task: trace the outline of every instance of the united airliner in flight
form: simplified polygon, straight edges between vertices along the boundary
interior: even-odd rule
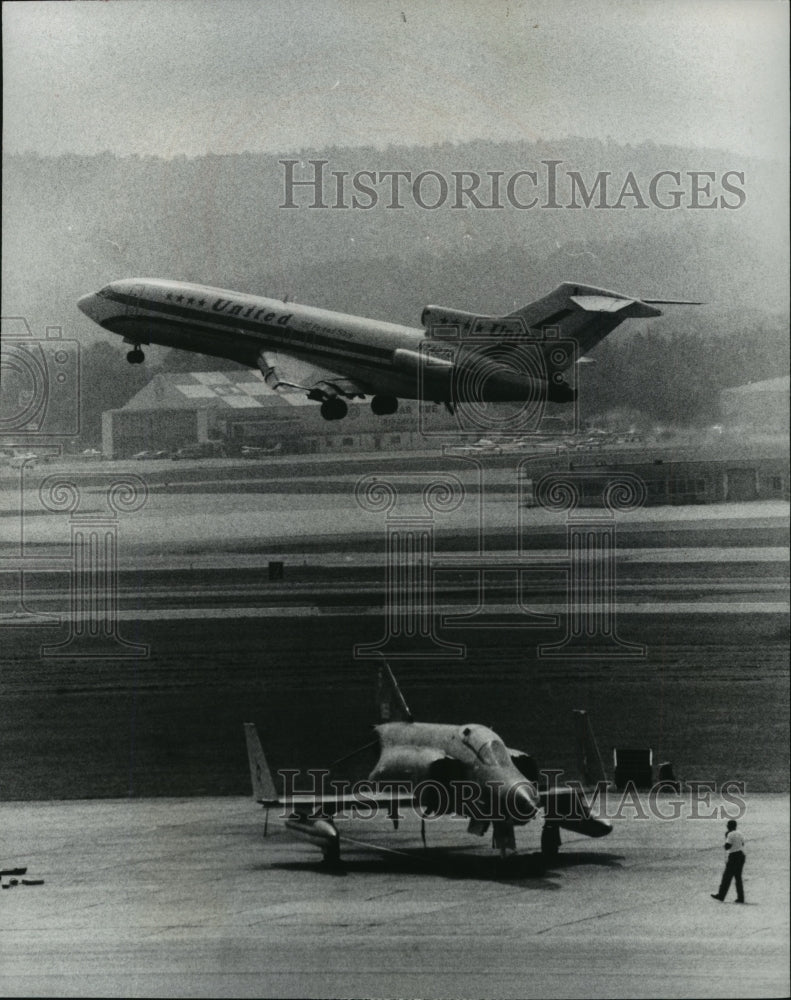
[[[157,279],[123,279],[79,299],[78,307],[101,327],[121,336],[132,346],[126,359],[133,364],[144,361],[142,345],[157,344],[235,361],[261,372],[267,384],[275,390],[302,391],[320,404],[323,418],[336,421],[347,414],[346,399],[371,397],[371,408],[376,415],[395,413],[399,399],[422,399],[444,404],[452,412],[457,403],[518,402],[571,402],[575,397],[573,365],[626,319],[660,316],[659,304],[683,303],[679,300],[638,299],[588,285],[566,282],[542,298],[505,316],[484,316],[438,306],[426,306],[416,328],[195,284]]]

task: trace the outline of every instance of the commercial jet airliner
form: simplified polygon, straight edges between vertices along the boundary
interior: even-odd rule
[[[158,344],[235,361],[261,371],[266,383],[274,390],[302,391],[320,404],[323,418],[334,421],[347,415],[346,399],[371,397],[371,409],[376,415],[395,413],[400,399],[423,399],[443,403],[452,412],[458,402],[571,402],[575,397],[573,365],[626,319],[661,316],[660,303],[696,304],[677,300],[639,299],[587,285],[565,282],[542,298],[506,316],[485,316],[432,305],[424,308],[419,329],[196,284],[157,279],[123,279],[79,299],[78,307],[102,327],[121,336],[132,346],[126,357],[132,365],[145,360],[141,345]]]

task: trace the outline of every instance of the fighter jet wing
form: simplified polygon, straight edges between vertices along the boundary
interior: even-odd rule
[[[348,398],[365,397],[366,390],[349,378],[339,373],[283,352],[266,351],[261,353],[258,363],[267,385],[271,388],[279,391],[302,390],[314,398],[330,396],[344,396]]]
[[[414,803],[412,790],[405,790],[402,782],[395,782],[392,792],[382,789],[369,789],[358,786],[353,793],[299,793],[274,799],[256,798],[258,803],[269,808],[280,808],[285,815],[292,815],[330,818],[347,813],[370,815],[380,810],[395,811],[397,807],[411,807]]]

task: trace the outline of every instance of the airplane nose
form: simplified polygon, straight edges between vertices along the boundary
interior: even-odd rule
[[[83,296],[77,301],[77,305],[80,310],[91,319],[95,319],[96,305],[96,296],[93,292]]]

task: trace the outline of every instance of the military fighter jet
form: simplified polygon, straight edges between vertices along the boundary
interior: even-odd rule
[[[492,827],[493,844],[503,858],[516,849],[514,828],[543,815],[542,854],[551,857],[558,853],[561,828],[595,838],[611,833],[611,823],[592,817],[578,786],[541,786],[537,765],[530,755],[507,747],[494,731],[480,724],[453,725],[415,722],[388,664],[381,665],[379,676],[380,724],[375,726],[380,756],[367,781],[338,793],[310,792],[278,795],[254,723],[244,723],[254,798],[268,810],[278,807],[284,811],[288,831],[320,847],[327,862],[339,862],[340,836],[334,820],[338,814],[356,810],[369,813],[384,807],[397,829],[400,807],[414,807],[422,818],[421,829],[425,845],[425,816],[444,814],[458,815],[468,819],[468,832],[482,837]]]

